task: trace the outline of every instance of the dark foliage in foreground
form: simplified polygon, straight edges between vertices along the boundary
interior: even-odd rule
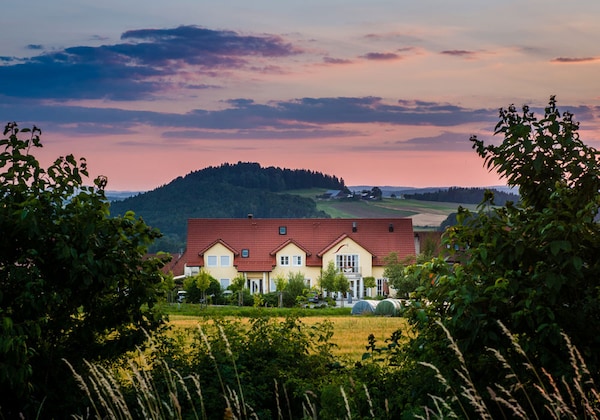
[[[5,139],[0,140],[0,196],[2,200],[0,208],[0,344],[0,413],[6,418],[18,418],[20,412],[27,418],[34,418],[42,405],[44,417],[62,418],[81,403],[75,396],[73,377],[61,359],[65,358],[79,368],[85,360],[111,360],[146,342],[146,331],[156,330],[162,323],[162,315],[155,305],[164,290],[164,282],[160,269],[165,263],[157,258],[145,258],[147,247],[160,234],[129,213],[117,218],[108,217],[108,203],[104,195],[105,179],[97,178],[92,186],[85,186],[83,182],[88,173],[85,159],[77,160],[71,155],[59,158],[45,170],[32,153],[41,146],[39,129],[19,129],[16,123],[9,123],[4,130]]]

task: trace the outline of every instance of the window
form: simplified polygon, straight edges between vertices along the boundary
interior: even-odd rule
[[[229,267],[230,265],[230,256],[228,255],[224,255],[220,257],[220,265],[223,267]]]
[[[230,279],[220,279],[220,283],[221,289],[225,290],[226,289],[229,287],[230,283]]]
[[[241,254],[242,258],[248,258],[249,256],[249,249],[242,249]]]
[[[336,267],[341,271],[348,273],[359,273],[358,255],[354,254],[337,254],[336,257]]]
[[[280,265],[283,266],[289,266],[289,256],[280,256]]]
[[[287,227],[285,226],[279,226],[279,234],[282,235],[286,235],[287,233]]]
[[[216,267],[217,265],[217,256],[211,255],[209,256],[207,256],[206,263],[207,267]]]
[[[384,294],[384,287],[385,279],[381,278],[380,278],[376,280],[376,292],[377,296],[383,296]]]
[[[302,266],[302,256],[296,255],[292,257],[293,266]]]

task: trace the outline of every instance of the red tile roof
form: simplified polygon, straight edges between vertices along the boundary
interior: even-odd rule
[[[187,249],[183,258],[188,266],[204,266],[203,253],[212,245],[220,241],[236,254],[234,264],[240,272],[257,271],[271,271],[276,264],[275,253],[291,241],[306,252],[306,266],[321,266],[322,262],[320,257],[328,250],[347,237],[354,241],[373,255],[373,266],[383,266],[385,257],[392,252],[396,252],[400,259],[415,255],[415,251],[412,220],[408,218],[306,219],[266,219],[249,218],[245,219],[188,219]],[[241,258],[242,249],[248,249],[249,258]],[[278,229],[284,225],[288,232],[282,236]],[[352,226],[356,226],[355,233]]]

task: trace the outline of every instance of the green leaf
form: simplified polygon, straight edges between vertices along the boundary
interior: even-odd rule
[[[571,243],[567,241],[563,240],[558,240],[560,241],[552,241],[550,244],[550,249],[551,253],[553,256],[557,256],[561,251],[567,252],[571,251]]]

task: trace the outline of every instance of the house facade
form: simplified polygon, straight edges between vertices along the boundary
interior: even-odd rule
[[[321,271],[332,261],[338,270],[344,273],[349,281],[351,294],[355,298],[388,294],[387,282],[383,275],[385,263],[384,258],[392,252],[397,253],[400,259],[415,255],[415,243],[412,220],[408,218],[310,219],[259,219],[250,217],[246,219],[192,219],[188,220],[187,249],[178,264],[186,276],[197,274],[203,269],[220,282],[222,288],[227,288],[239,274],[246,279],[246,285],[251,293],[266,293],[275,291],[275,279],[280,276],[287,277],[291,273],[303,273],[308,287],[318,287],[318,281]],[[371,276],[376,279],[376,287],[368,289],[364,287],[364,278]]]

